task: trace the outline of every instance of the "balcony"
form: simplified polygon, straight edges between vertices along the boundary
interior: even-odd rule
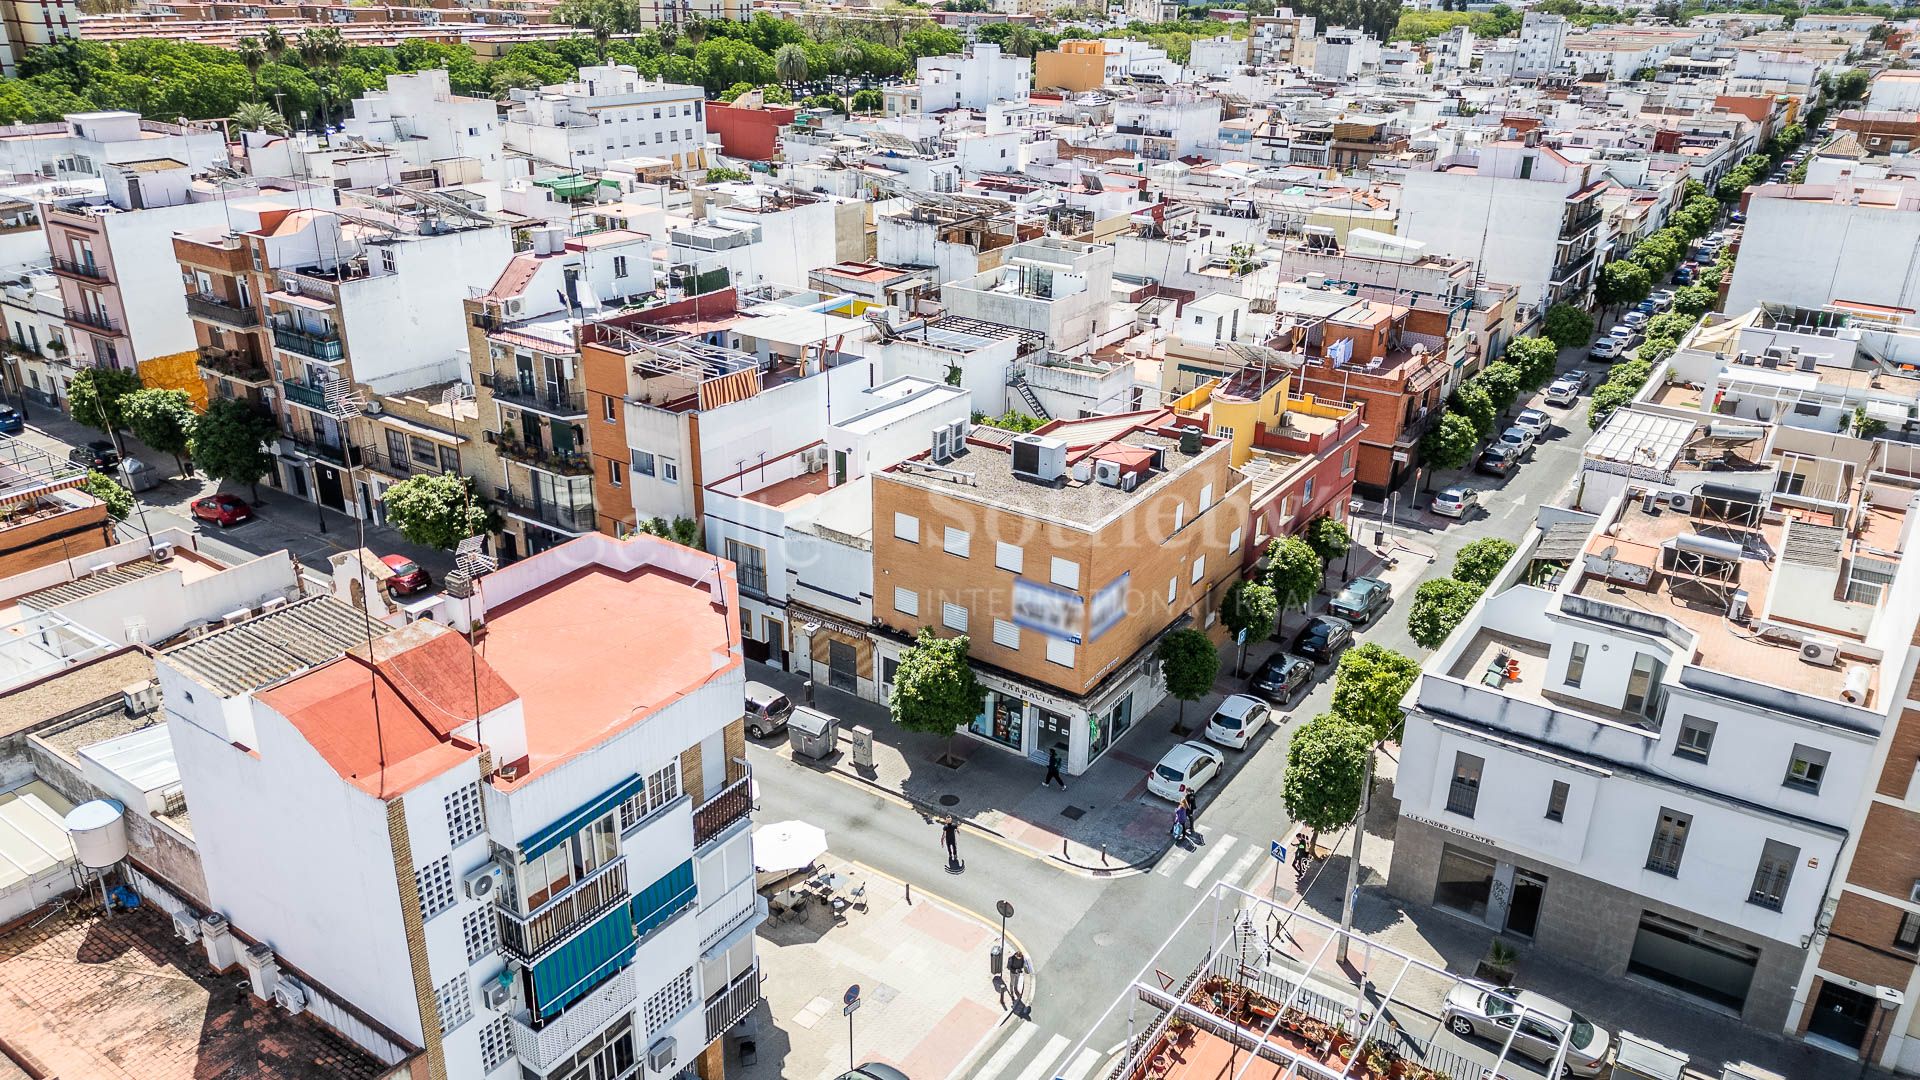
[[[251,308],[238,305],[212,294],[191,294],[186,297],[186,306],[190,316],[223,326],[241,330],[251,329],[259,325],[260,319],[258,312]]]
[[[316,334],[276,325],[273,329],[274,344],[278,348],[314,359],[331,362],[340,360],[343,356],[342,344],[337,333]]]
[[[591,505],[569,506],[540,502],[509,490],[495,488],[496,502],[500,503],[511,516],[574,535],[580,535],[594,531],[596,520],[595,510]]]
[[[329,412],[324,389],[310,385],[301,380],[282,380],[283,393],[288,401],[321,412]]]
[[[586,475],[592,473],[592,464],[587,454],[577,451],[550,451],[543,447],[524,443],[512,432],[490,432],[485,433],[485,441],[494,445],[501,456],[558,475]]]
[[[105,270],[90,260],[82,261],[56,257],[51,258],[51,269],[58,273],[94,282],[105,283],[111,280]]]
[[[700,947],[704,955],[736,930],[751,920],[757,924],[766,911],[766,898],[759,896],[754,887],[754,879],[748,876],[727,893],[701,907],[698,918],[698,927],[701,932]]]
[[[553,388],[507,373],[492,372],[479,375],[481,384],[491,389],[497,401],[562,419],[577,419],[586,417],[585,392]]]
[[[1596,198],[1590,207],[1564,223],[1559,237],[1564,240],[1576,238],[1597,225],[1603,216],[1603,211]]]
[[[198,366],[204,371],[251,384],[264,385],[272,381],[271,375],[260,360],[244,350],[201,346],[198,351]]]
[[[625,857],[619,855],[559,896],[550,900],[534,911],[524,915],[505,907],[498,909],[502,953],[529,964],[549,951],[574,930],[629,899]]]
[[[309,439],[288,434],[280,437],[283,443],[290,444],[297,453],[308,457],[320,459],[341,467],[357,467],[363,464],[362,453],[358,449],[347,445]]]
[[[736,779],[730,782],[712,797],[693,811],[694,841],[696,848],[709,842],[729,827],[749,814],[752,808],[751,773],[748,768]]]
[[[65,311],[65,317],[68,322],[84,326],[107,333],[118,334],[122,332],[119,323],[106,313],[68,307]]]
[[[524,1066],[542,1072],[569,1056],[585,1041],[601,1031],[621,1015],[630,1012],[637,998],[637,984],[633,968],[627,967],[538,1028],[532,1026],[530,1014],[524,1011],[514,1016],[511,1022],[511,1036],[515,1052]]]
[[[709,997],[705,1005],[706,1025],[706,1037],[709,1043],[718,1038],[755,1008],[761,998],[760,975],[757,963],[735,977],[724,989]]]

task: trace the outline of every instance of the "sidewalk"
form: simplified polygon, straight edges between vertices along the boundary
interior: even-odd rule
[[[837,917],[817,903],[808,905],[807,915],[764,924],[759,931],[758,954],[764,975],[762,1004],[725,1043],[728,1076],[754,1080],[810,1080],[837,1077],[849,1070],[849,1026],[841,1004],[847,986],[859,985],[862,1004],[853,1017],[851,1055],[855,1063],[883,1062],[918,1080],[940,1080],[957,1074],[1008,1015],[989,975],[989,951],[999,942],[997,929],[972,914],[921,892],[908,901],[903,886],[860,864],[829,858],[822,867],[865,883],[867,909],[850,908]],[[1009,938],[1008,954],[1019,947]]]
[[[897,728],[886,706],[815,684],[814,708],[840,719],[840,751],[823,762],[800,758],[797,763],[885,791],[906,800],[930,820],[950,813],[971,827],[1025,853],[1101,875],[1139,869],[1157,859],[1169,847],[1172,805],[1146,793],[1147,775],[1155,763],[1175,743],[1192,738],[1222,697],[1244,690],[1244,679],[1235,675],[1235,645],[1222,646],[1222,665],[1211,695],[1185,707],[1186,736],[1171,733],[1180,703],[1170,698],[1136,720],[1123,737],[1082,775],[1068,778],[1066,790],[1042,785],[1044,768],[963,734],[951,739],[953,756],[964,761],[958,768],[940,764],[949,740]],[[1356,547],[1352,576],[1373,573],[1391,582],[1397,596],[1407,596],[1428,562],[1401,550],[1397,564],[1388,570],[1370,550]],[[773,685],[797,703],[804,703],[803,676],[754,665],[748,677]],[[852,728],[860,725],[874,732],[874,767],[858,770],[851,761]],[[1250,672],[1280,645],[1262,640],[1248,645],[1245,669]],[[1316,611],[1338,590],[1343,569],[1338,561],[1329,570],[1327,591],[1315,600]],[[1227,785],[1216,779],[1202,791],[1197,816],[1204,827],[1206,805]],[[1250,759],[1250,755],[1227,755],[1227,780]],[[795,761],[784,738],[767,749]],[[1284,617],[1289,633],[1301,624],[1299,612]]]

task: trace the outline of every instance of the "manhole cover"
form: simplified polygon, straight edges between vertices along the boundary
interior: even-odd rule
[[[1078,820],[1085,815],[1085,809],[1075,806],[1069,806],[1062,811],[1062,815],[1070,820]]]
[[[940,805],[950,807],[958,805],[961,799],[956,795],[950,794],[946,794],[939,797],[938,801]]]

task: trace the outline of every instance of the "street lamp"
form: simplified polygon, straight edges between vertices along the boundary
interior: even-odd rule
[[[1350,499],[1346,524],[1349,535],[1349,542],[1343,560],[1343,583],[1351,581],[1350,568],[1352,548],[1360,541],[1359,528],[1356,515],[1364,511],[1364,503],[1358,499]]]

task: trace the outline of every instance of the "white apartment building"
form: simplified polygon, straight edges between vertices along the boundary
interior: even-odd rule
[[[1515,71],[1543,73],[1556,71],[1563,65],[1567,57],[1566,43],[1570,25],[1563,15],[1530,12],[1525,13],[1521,28],[1513,45]]]
[[[227,161],[227,145],[220,125],[189,122],[184,125],[145,120],[131,110],[67,114],[59,122],[10,126],[0,144],[0,171],[52,179],[101,176],[102,165],[166,158],[181,161],[196,171]]]
[[[999,46],[983,42],[970,45],[962,56],[920,57],[916,62],[920,112],[930,114],[956,108],[984,109],[1000,101],[1027,101],[1031,87],[1032,63],[1028,58],[1004,55]]]
[[[1329,27],[1316,42],[1312,68],[1315,73],[1328,78],[1346,80],[1379,65],[1381,57],[1381,43],[1361,29]]]
[[[1770,301],[1813,310],[1840,300],[1907,309],[1920,304],[1920,182],[1899,177],[1872,180],[1843,177],[1830,184],[1762,185],[1749,191],[1748,218],[1724,309],[1743,312]]]
[[[1423,244],[1432,252],[1474,261],[1486,279],[1517,286],[1521,304],[1543,308],[1562,301],[1583,301],[1593,280],[1605,221],[1599,197],[1606,185],[1603,172],[1590,163],[1574,161],[1531,139],[1486,144],[1473,153],[1444,159],[1410,170],[1403,176],[1398,235]]]
[[[503,131],[495,101],[452,94],[447,70],[431,69],[422,71],[387,75],[385,90],[371,91],[351,102],[351,114],[341,123],[343,134],[398,151],[405,163],[418,168],[435,167],[441,184],[488,180],[501,183],[508,179]]]
[[[661,540],[592,536],[455,586],[426,619],[389,627],[380,592],[369,592],[370,614],[328,595],[301,599],[163,651],[155,657],[167,721],[205,870],[211,908],[301,970],[425,1053],[425,1077],[566,1080],[724,1073],[717,1040],[760,999],[753,933],[765,910],[756,894],[741,712],[743,673],[732,566]],[[465,637],[484,621],[484,658]],[[342,557],[335,575],[355,576],[352,557]]]
[[[540,168],[564,170],[602,168],[614,161],[645,155],[670,160],[676,170],[706,168],[705,92],[700,88],[644,78],[632,66],[608,65],[581,68],[576,81],[511,92],[504,127],[505,147],[531,157]]]
[[[1047,236],[1008,247],[999,267],[941,286],[942,303],[948,314],[1043,335],[1047,348],[1064,353],[1093,351],[1117,325],[1110,294],[1114,260],[1114,248]]]
[[[1113,102],[1113,117],[1115,140],[1119,147],[1146,159],[1167,161],[1207,152],[1218,148],[1221,107],[1218,97],[1189,90],[1155,90],[1141,92],[1128,99]]]

